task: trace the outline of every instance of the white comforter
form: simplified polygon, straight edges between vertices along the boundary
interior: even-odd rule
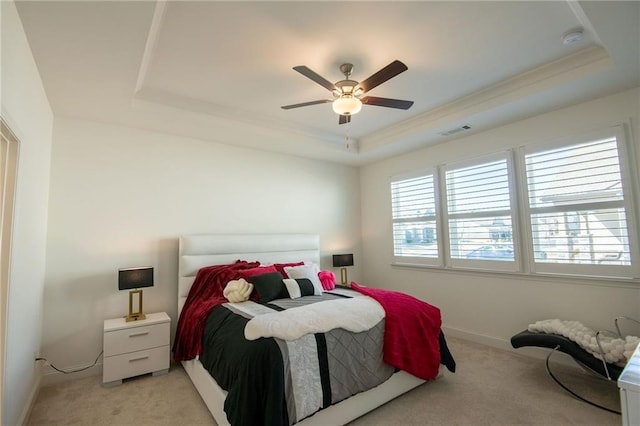
[[[361,296],[353,298],[342,299],[319,302],[304,306],[287,309],[283,311],[264,313],[259,313],[248,322],[245,328],[245,337],[249,340],[254,340],[263,337],[275,337],[287,341],[295,340],[307,334],[323,333],[336,328],[342,328],[355,333],[361,332],[371,328],[384,318],[385,312],[378,302],[367,296]],[[243,305],[241,309],[253,310],[248,304],[256,305],[251,301],[238,304],[233,304],[238,308]]]

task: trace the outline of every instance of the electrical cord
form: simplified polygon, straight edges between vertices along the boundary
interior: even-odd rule
[[[45,358],[39,357],[35,358],[35,361],[43,361],[53,368],[55,370],[64,374],[69,374],[84,371],[96,365],[99,359],[103,354],[102,350],[95,360],[93,364],[89,365],[89,366],[74,370],[63,370],[56,367]]]
[[[546,369],[551,378],[559,385],[565,390],[578,399],[600,409],[616,414],[621,415],[621,412],[605,407],[594,402],[590,401],[574,392],[562,383],[554,375],[551,371],[549,365],[549,361],[551,356],[556,350],[560,348],[559,344],[550,352],[546,359]]]

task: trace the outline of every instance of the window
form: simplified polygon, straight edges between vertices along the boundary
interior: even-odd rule
[[[392,216],[393,226],[393,239],[394,257],[403,259],[408,262],[412,257],[415,262],[430,264],[440,264],[436,224],[436,203],[434,174],[431,174],[391,181]]]
[[[491,159],[464,165],[445,166],[446,202],[446,211],[449,240],[449,253],[451,266],[488,268],[517,270],[513,237],[512,202],[510,183],[510,162],[506,152]]]
[[[587,136],[548,145],[527,146],[463,162],[438,166],[431,172],[391,179],[391,191],[394,259],[397,263],[434,265],[454,269],[459,268],[578,276],[640,278],[637,216],[634,209],[632,173],[623,159],[632,157],[626,153],[623,126],[616,126]]]
[[[531,229],[531,247],[533,252],[534,270],[542,272],[564,272],[576,274],[630,276],[632,260],[629,234],[630,210],[625,195],[624,180],[620,160],[619,139],[615,134],[582,142],[524,154],[528,208],[528,219]]]

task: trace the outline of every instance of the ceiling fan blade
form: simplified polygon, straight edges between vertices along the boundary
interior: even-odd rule
[[[361,100],[363,104],[378,106],[400,109],[407,110],[412,106],[414,102],[412,101],[394,99],[368,96],[364,96]]]
[[[358,84],[357,88],[361,88],[365,92],[367,92],[388,80],[407,70],[408,68],[405,64],[397,60],[396,60],[391,63],[374,74],[365,80]]]
[[[306,66],[302,65],[303,66],[299,66],[293,67],[293,69],[312,80],[318,84],[326,88],[327,90],[332,91],[336,89],[335,85]]]
[[[308,106],[312,105],[321,104],[332,102],[331,100],[315,100],[317,101],[313,101],[301,103],[282,106],[281,108],[286,110],[296,108]]]
[[[351,116],[349,115],[340,115],[339,118],[339,124],[345,124],[350,122],[351,120]]]

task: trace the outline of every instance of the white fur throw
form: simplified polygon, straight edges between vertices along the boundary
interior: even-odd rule
[[[274,337],[286,340],[295,340],[309,333],[321,333],[337,328],[342,328],[355,333],[361,332],[371,328],[384,318],[385,313],[380,304],[371,298],[363,296],[354,298],[325,301],[256,316],[249,321],[245,327],[245,337],[249,340],[254,340],[263,337]]]
[[[596,331],[587,327],[578,321],[569,321],[557,319],[549,319],[536,322],[528,326],[529,332],[539,332],[562,335],[575,342],[598,359],[602,360],[603,356],[596,340]],[[628,362],[640,340],[637,336],[613,337],[608,333],[600,333],[598,339],[604,353],[604,360],[609,363],[624,366]]]
[[[253,284],[247,282],[245,279],[242,278],[238,280],[232,280],[228,282],[223,291],[224,297],[231,302],[234,303],[242,302],[248,300],[253,289]]]

